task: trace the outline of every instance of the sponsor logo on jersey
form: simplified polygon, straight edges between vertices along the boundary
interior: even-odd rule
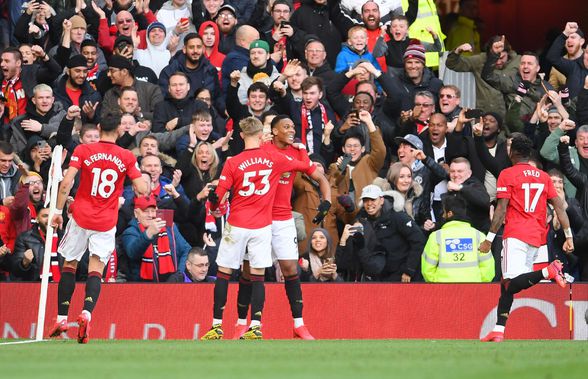
[[[497,187],[497,192],[505,192],[507,191],[506,187]]]
[[[473,251],[473,238],[452,238],[450,239],[445,239],[446,252],[450,253],[459,252],[466,252]]]

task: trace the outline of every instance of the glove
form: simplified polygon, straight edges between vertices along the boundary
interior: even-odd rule
[[[529,88],[531,87],[531,83],[528,81],[522,80],[519,84],[516,91],[519,95],[524,96],[528,93]]]
[[[332,204],[328,201],[321,201],[320,205],[319,205],[317,215],[313,218],[312,222],[315,224],[320,224],[323,220],[327,214]]]
[[[349,195],[343,194],[345,195],[339,195],[337,198],[338,203],[343,207],[345,211],[349,213],[354,212],[355,208],[355,205],[353,200]]]

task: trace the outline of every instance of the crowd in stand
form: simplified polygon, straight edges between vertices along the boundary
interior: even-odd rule
[[[478,247],[489,229],[496,196],[496,181],[501,171],[510,166],[509,147],[511,137],[522,134],[534,142],[533,164],[549,173],[570,218],[576,249],[572,254],[563,252],[564,232],[552,208],[547,213],[548,244],[538,249],[537,268],[557,259],[565,263],[565,271],[578,280],[588,280],[588,52],[584,33],[576,22],[561,20],[561,31],[545,55],[551,72],[542,71],[537,53],[514,51],[505,35],[492,36],[483,46],[477,28],[477,0],[460,0],[460,12],[443,19],[443,31],[433,0],[224,0],[30,0],[0,1],[2,33],[0,115],[0,281],[40,281],[49,213],[45,200],[53,147],[63,145],[65,170],[75,146],[98,142],[100,119],[109,115],[121,116],[117,145],[133,151],[154,197],[136,200],[130,182],[120,198],[116,253],[106,267],[105,282],[206,282],[214,280],[216,251],[230,206],[212,210],[208,196],[214,189],[225,161],[245,148],[238,122],[253,115],[264,123],[267,143],[271,143],[271,119],[286,114],[295,124],[296,136],[331,186],[331,209],[318,226],[311,222],[322,199],[318,183],[306,174],[297,173],[292,198],[300,257],[298,264],[302,280],[314,282],[372,281],[405,282],[487,282],[500,279],[501,233],[493,242],[492,254],[479,254]],[[440,64],[450,70],[469,73],[475,94],[439,78]],[[63,231],[54,232],[51,256],[51,281],[59,278],[60,257],[56,250]],[[278,265],[266,275],[277,281],[284,280]],[[461,106],[461,98],[476,98],[471,110]],[[76,205],[72,197],[64,216]],[[93,190],[108,191],[103,182]],[[528,191],[531,206],[536,192]],[[83,268],[76,279],[85,280]]]

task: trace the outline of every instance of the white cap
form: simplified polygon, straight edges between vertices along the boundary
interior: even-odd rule
[[[367,198],[371,199],[375,199],[379,198],[383,196],[383,193],[380,187],[372,184],[373,185],[368,185],[363,188],[361,195],[361,199]]]

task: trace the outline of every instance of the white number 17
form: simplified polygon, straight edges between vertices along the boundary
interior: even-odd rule
[[[537,205],[539,199],[543,191],[544,187],[544,183],[522,183],[522,189],[524,190],[525,204],[524,202],[525,212],[534,212]],[[531,192],[532,190],[536,191],[533,198],[530,203]]]

